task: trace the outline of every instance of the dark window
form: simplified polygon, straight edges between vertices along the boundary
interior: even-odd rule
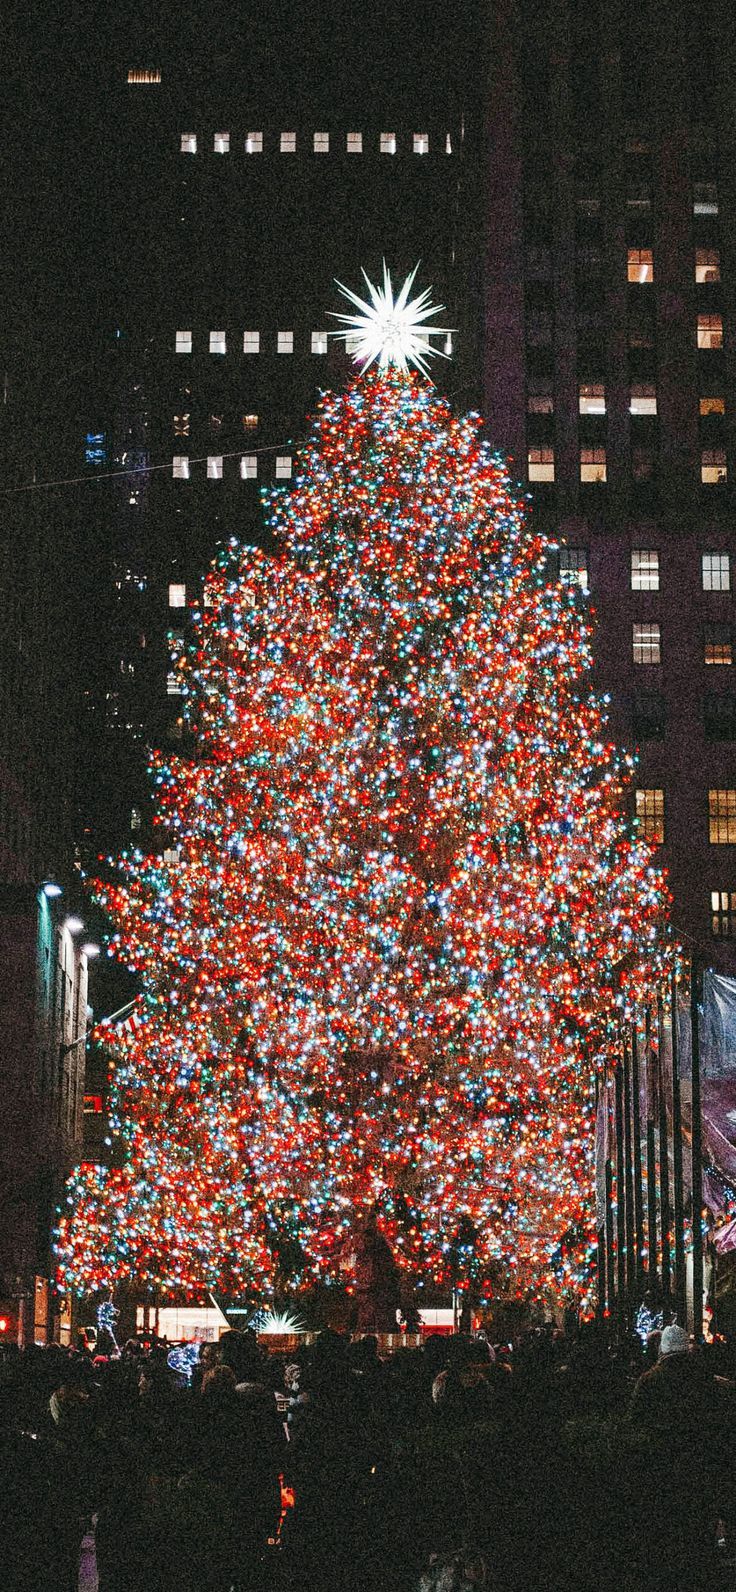
[[[632,717],[633,736],[636,741],[653,740],[663,740],[665,731],[665,716],[664,701],[661,693],[650,691],[639,691],[634,694]]]
[[[706,693],[704,704],[704,729],[706,739],[710,741],[731,740],[736,739],[736,696],[729,694]]]

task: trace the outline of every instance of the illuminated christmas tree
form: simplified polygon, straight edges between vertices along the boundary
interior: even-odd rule
[[[373,1207],[400,1263],[417,1276],[446,1279],[460,1230],[474,1231],[474,1275],[502,1273],[509,1288],[585,1285],[591,1225],[592,1086],[595,1059],[614,1043],[618,1020],[660,975],[667,959],[666,890],[621,815],[630,767],[609,745],[602,708],[589,689],[590,639],[580,589],[553,576],[551,555],[472,416],[457,419],[429,383],[380,353],[378,369],[323,400],[291,488],[269,495],[275,556],[232,544],[207,579],[196,648],[179,660],[196,756],[153,763],[160,822],[177,862],[131,854],[96,892],[116,925],[113,950],[142,977],[141,1022],[119,1042],[112,1101],[119,1165],[77,1171],[59,1237],[59,1277],[66,1288],[114,1286],[122,1277],[193,1293],[205,1287],[262,1294],[337,1274],[348,1236]]]

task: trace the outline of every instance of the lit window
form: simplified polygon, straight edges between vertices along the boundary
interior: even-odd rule
[[[710,788],[708,795],[709,819],[709,844],[736,844],[736,789],[716,789]]]
[[[635,383],[631,385],[630,396],[630,414],[635,415],[656,415],[657,411],[656,385],[649,383]]]
[[[583,448],[580,452],[580,480],[584,483],[606,483],[606,450],[602,448]]]
[[[348,132],[346,138],[346,148],[348,153],[362,153],[363,145],[363,137],[362,132]]]
[[[606,411],[605,388],[603,384],[582,384],[579,389],[579,410],[580,414],[604,415]]]
[[[283,153],[292,153],[296,151],[296,132],[282,132],[280,136],[280,151]]]
[[[733,653],[731,627],[727,624],[710,624],[705,626],[704,655],[704,661],[707,665],[730,666],[733,660]]]
[[[167,696],[179,696],[183,694],[182,682],[179,675],[176,671],[172,670],[167,673]]]
[[[720,396],[712,396],[708,397],[701,397],[699,401],[699,414],[704,417],[716,414],[723,415],[726,411],[725,397]]]
[[[702,585],[704,591],[730,591],[730,558],[728,552],[707,552],[702,554]]]
[[[528,450],[528,478],[530,482],[555,482],[554,449],[547,447],[533,447]]]
[[[559,550],[559,572],[562,579],[576,582],[583,591],[587,592],[589,588],[588,571],[588,553],[586,548],[564,547]]]
[[[693,214],[703,216],[712,216],[718,214],[718,196],[716,182],[694,182],[693,187]]]
[[[168,600],[170,608],[184,608],[186,605],[186,585],[183,583],[170,583],[168,589]]]
[[[253,480],[257,478],[257,457],[254,453],[253,455],[242,455],[240,462],[240,475],[242,480]]]
[[[695,281],[699,284],[711,284],[720,282],[720,255],[718,250],[711,248],[700,248],[695,250]]]
[[[290,455],[277,455],[275,462],[275,473],[276,479],[290,479],[292,471],[292,460]]]
[[[103,1110],[103,1099],[102,1095],[90,1094],[85,1094],[83,1098],[83,1112],[85,1115],[90,1114],[102,1114]]]
[[[197,138],[195,133],[181,133],[180,152],[192,154],[196,154],[197,150]]]
[[[445,152],[448,156],[452,154],[452,146],[451,135],[449,132],[446,135],[445,148]]]
[[[635,811],[638,832],[643,839],[655,844],[662,844],[665,838],[664,825],[664,790],[660,788],[637,788],[635,792]]]
[[[330,136],[328,132],[315,132],[313,136],[313,147],[314,153],[329,153]]]
[[[660,693],[648,691],[639,691],[634,694],[632,714],[633,739],[638,742],[649,740],[664,740],[665,718],[664,700]]]
[[[130,84],[157,84],[162,81],[162,77],[160,69],[130,69],[127,75],[127,82]]]
[[[174,456],[173,461],[173,478],[182,480],[189,479],[189,460],[188,456]]]
[[[415,154],[424,155],[428,153],[429,147],[429,138],[427,133],[414,133],[413,138],[413,151]]]
[[[263,149],[263,133],[260,131],[252,131],[247,134],[245,142],[245,153],[250,154],[261,153]]]
[[[189,413],[174,415],[174,432],[175,436],[188,436],[190,433],[190,417]]]
[[[258,354],[260,350],[260,335],[259,331],[254,331],[244,331],[243,336],[243,352],[246,354]]]
[[[634,663],[641,664],[659,665],[661,661],[661,643],[660,626],[658,622],[648,621],[634,622],[632,629],[633,657]]]
[[[530,378],[528,383],[527,408],[527,413],[548,414],[553,413],[554,405],[551,378],[542,377],[540,378]]]
[[[311,335],[311,353],[322,355],[327,353],[328,347],[327,333],[320,331],[313,331]]]
[[[223,456],[208,456],[207,461],[207,479],[220,480],[223,476]]]
[[[277,352],[280,354],[293,354],[293,331],[279,331],[277,334]]]
[[[130,813],[130,827],[132,831],[140,830],[142,822],[141,812],[139,807],[133,806]]]
[[[177,354],[191,353],[192,349],[192,332],[189,330],[181,330],[176,332],[175,337],[175,350]]]
[[[382,132],[380,135],[380,153],[394,155],[396,152],[396,134],[392,132]]]
[[[219,331],[210,331],[209,338],[209,354],[220,355],[226,354],[226,334],[224,330]]]
[[[711,741],[736,740],[736,697],[732,693],[726,694],[706,693],[704,704],[704,728],[706,740]]]
[[[660,585],[659,554],[657,550],[649,549],[631,549],[631,589],[638,591],[659,591]]]
[[[716,890],[710,892],[711,910],[711,924],[713,936],[721,938],[732,938],[736,933],[736,891]]]
[[[213,148],[215,153],[221,154],[228,153],[230,148],[230,136],[229,132],[219,132],[214,134]]]
[[[242,426],[245,431],[256,429],[258,424],[258,415],[255,413],[250,413],[242,416]]]
[[[699,314],[697,318],[697,346],[701,349],[721,349],[723,345],[723,325],[722,316],[717,314]]]
[[[653,254],[651,248],[628,248],[628,282],[638,284],[651,283],[653,279]]]
[[[706,484],[724,484],[727,480],[727,469],[726,454],[724,450],[711,450],[702,450],[701,457],[701,483]]]

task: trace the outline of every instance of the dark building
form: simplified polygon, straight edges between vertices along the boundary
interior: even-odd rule
[[[589,591],[595,616],[598,680],[611,695],[612,730],[618,740],[639,750],[633,804],[642,832],[660,843],[675,899],[674,923],[686,946],[715,966],[736,969],[736,656],[734,652],[736,343],[736,81],[731,10],[725,6],[604,3],[494,4],[489,59],[486,199],[490,221],[485,276],[485,410],[493,439],[514,457],[519,475],[530,484],[539,520],[566,539],[559,565]]]

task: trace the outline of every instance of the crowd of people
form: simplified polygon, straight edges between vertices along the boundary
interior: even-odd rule
[[[736,1522],[736,1353],[724,1342],[694,1348],[684,1330],[672,1325],[643,1342],[636,1334],[614,1349],[593,1325],[568,1338],[549,1325],[526,1331],[513,1345],[478,1336],[432,1337],[383,1357],[375,1336],[352,1341],[328,1329],[293,1356],[264,1352],[254,1334],[231,1331],[203,1346],[189,1378],[169,1366],[168,1345],[130,1340],[118,1356],[95,1356],[84,1346],[0,1350],[0,1408],[3,1542],[0,1584],[14,1592],[77,1592],[81,1539],[93,1530],[100,1592],[467,1592],[480,1587],[507,1592],[579,1592],[705,1589],[736,1584],[732,1555]]]

